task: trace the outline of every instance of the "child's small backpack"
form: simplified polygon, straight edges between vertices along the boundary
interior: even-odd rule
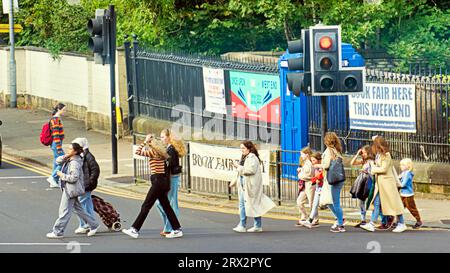
[[[52,144],[53,140],[51,133],[51,129],[50,122],[43,124],[42,129],[40,135],[40,140],[43,145],[48,146]]]

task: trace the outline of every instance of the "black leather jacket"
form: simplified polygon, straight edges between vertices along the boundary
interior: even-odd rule
[[[171,145],[167,148],[167,152],[169,156],[169,157],[167,160],[168,164],[169,174],[173,175],[177,175],[181,173],[182,172],[182,168],[180,165],[179,161],[179,157],[178,153],[175,148]]]

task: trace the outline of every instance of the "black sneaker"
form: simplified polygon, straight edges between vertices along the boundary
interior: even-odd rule
[[[413,227],[413,229],[418,229],[422,227],[423,226],[423,222],[421,221],[418,222],[417,221]]]

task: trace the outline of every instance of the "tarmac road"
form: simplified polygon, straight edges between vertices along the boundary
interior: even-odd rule
[[[381,252],[450,252],[450,234],[448,230],[430,230],[408,231],[401,234],[395,234],[391,232],[379,232],[371,233],[348,226],[346,233],[333,234],[329,230],[330,224],[322,223],[321,227],[311,230],[295,227],[292,221],[263,218],[264,232],[256,234],[246,233],[236,233],[231,230],[238,222],[238,215],[215,212],[213,208],[209,211],[181,208],[181,222],[185,236],[177,239],[165,239],[159,235],[162,223],[155,207],[150,213],[138,239],[133,239],[120,232],[109,232],[103,224],[96,236],[89,238],[83,235],[75,235],[74,232],[79,222],[74,214],[63,239],[51,240],[46,238],[45,234],[50,231],[57,217],[61,191],[57,189],[49,189],[45,176],[22,167],[18,164],[7,161],[0,170],[0,253],[20,252],[35,253],[68,253],[74,251],[108,253],[112,252],[129,253],[157,253],[161,252],[180,253],[294,253],[327,252],[344,253],[352,252],[367,253],[377,249]],[[128,228],[139,211],[142,201],[131,198],[96,192],[95,194],[111,203],[120,212],[124,227]],[[254,222],[250,218],[249,225]]]

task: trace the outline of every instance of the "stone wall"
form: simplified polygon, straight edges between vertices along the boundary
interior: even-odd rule
[[[45,49],[32,47],[16,48],[17,86],[17,102],[19,108],[38,108],[50,110],[57,102],[64,102],[67,106],[68,114],[73,117],[85,121],[87,129],[95,129],[101,131],[110,132],[110,90],[109,65],[104,66],[94,63],[91,57],[83,55],[69,53],[61,54],[59,59],[54,59]],[[117,54],[116,75],[116,95],[118,103],[121,106],[124,118],[128,117],[126,70],[123,50],[118,50]],[[0,48],[0,105],[8,106],[10,98],[9,83],[9,48]],[[129,131],[120,123],[118,129],[119,135],[124,135]]]

